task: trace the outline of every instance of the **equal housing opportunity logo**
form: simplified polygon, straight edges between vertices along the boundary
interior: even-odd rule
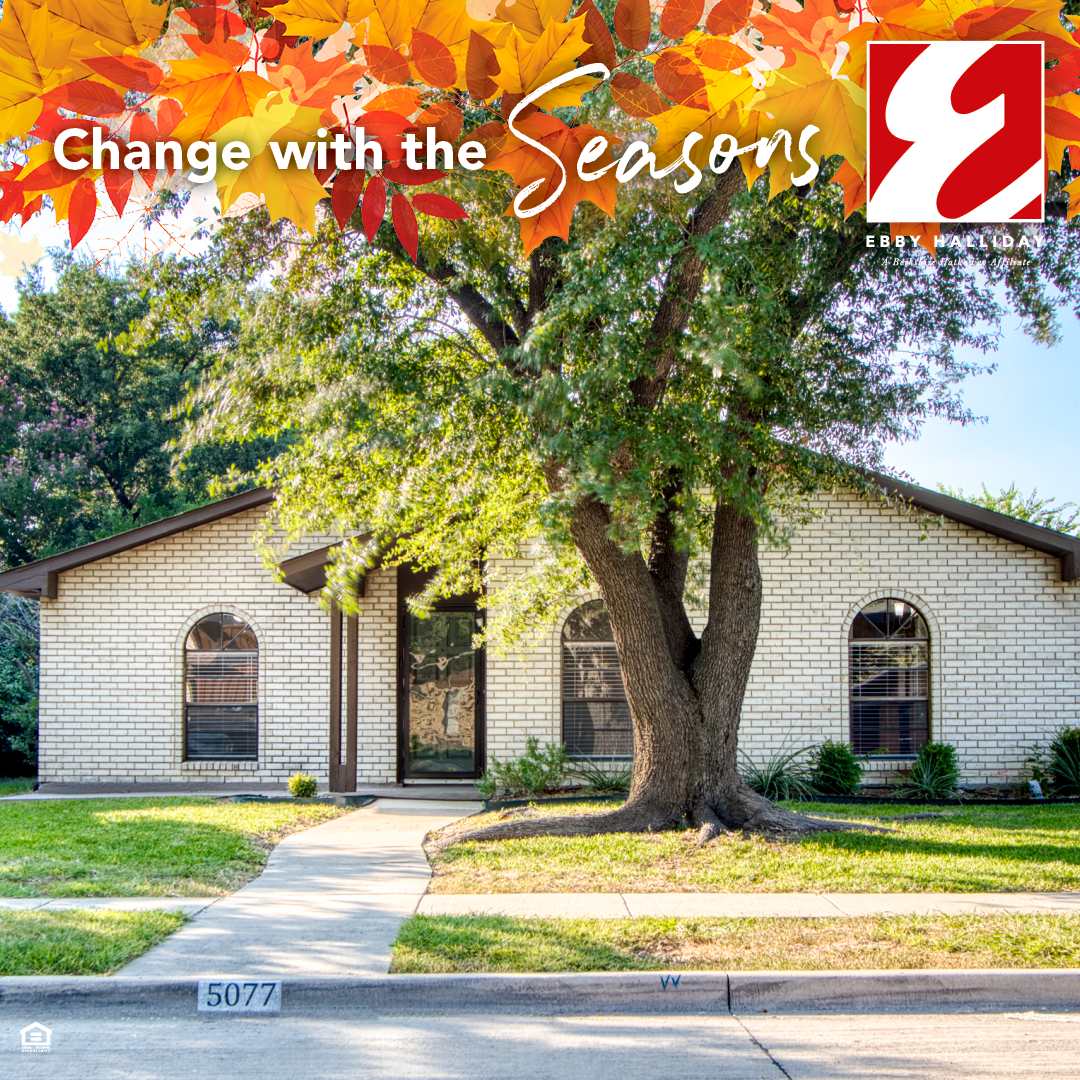
[[[51,1029],[39,1022],[34,1022],[20,1030],[22,1053],[49,1053],[51,1048]]]
[[[983,223],[1043,221],[1044,200],[1044,42],[869,42],[867,63],[868,161],[867,169],[868,219],[872,222],[966,221]]]

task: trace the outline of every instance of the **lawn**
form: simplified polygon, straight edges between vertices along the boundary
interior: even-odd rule
[[[789,803],[794,809],[888,826],[889,832],[822,833],[787,842],[752,836],[722,837],[698,851],[693,830],[679,829],[650,834],[618,834],[588,837],[552,837],[454,845],[433,856],[432,893],[598,892],[931,892],[1080,891],[1080,805],[992,807],[875,806]],[[905,816],[919,813],[941,815],[913,820]],[[581,806],[574,812],[595,813],[596,806]],[[543,808],[540,813],[565,812],[566,807]]]
[[[0,910],[0,976],[73,975],[109,975],[162,941],[184,923],[185,917],[181,912],[157,911],[134,912],[74,910],[64,911],[20,911]]]
[[[500,916],[417,916],[405,922],[394,945],[393,973],[626,971],[633,970],[872,970],[932,968],[1080,968],[1080,918],[1066,916],[1030,915],[884,917],[849,919],[518,919]]]
[[[8,796],[33,791],[34,778],[4,778],[0,780],[0,797]]]
[[[0,897],[30,897],[221,896],[233,892],[262,871],[271,848],[289,833],[329,820],[347,811],[323,804],[239,803],[203,798],[122,799],[0,802]]]

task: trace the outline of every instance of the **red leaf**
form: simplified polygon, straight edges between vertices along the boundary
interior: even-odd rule
[[[614,69],[617,63],[617,55],[611,35],[604,18],[600,14],[593,0],[585,0],[576,13],[575,17],[585,16],[584,37],[591,47],[579,58],[582,64],[602,63],[610,69]]]
[[[1002,36],[1035,13],[1030,10],[1009,7],[1008,8],[989,5],[965,12],[953,22],[953,30],[961,40],[991,40]]]
[[[402,244],[416,262],[418,248],[418,226],[416,217],[412,207],[406,197],[399,193],[394,193],[391,202],[392,218],[395,231]]]
[[[474,101],[484,101],[494,96],[498,89],[492,77],[501,71],[493,45],[475,31],[471,31],[465,65],[466,83],[469,95]]]
[[[453,58],[447,47],[434,36],[415,30],[412,37],[412,61],[421,78],[431,86],[440,89],[447,89],[453,86],[457,77],[457,69]]]
[[[628,48],[637,51],[645,49],[649,43],[651,32],[651,10],[649,0],[619,0],[614,13],[614,25],[616,33],[621,43]]]
[[[56,87],[41,97],[45,105],[71,110],[86,116],[118,116],[128,110],[123,98],[114,87],[83,79]]]
[[[118,216],[122,216],[129,197],[134,177],[134,171],[121,165],[117,168],[108,167],[103,169],[104,186],[112,204]],[[121,162],[126,152],[127,147],[123,140],[117,139],[116,142],[120,148]]]
[[[409,186],[416,186],[433,183],[446,177],[446,172],[435,169],[422,168],[418,169],[410,169],[404,164],[395,164],[388,161],[382,169],[383,176],[392,182]],[[417,160],[424,160],[419,154]]]
[[[695,28],[701,21],[704,10],[704,0],[668,0],[662,11],[660,21],[660,33],[671,39],[680,39],[689,31]]]
[[[284,48],[295,48],[300,39],[297,35],[287,35],[285,23],[276,20],[259,40],[259,48],[261,57],[268,63],[273,63],[281,58]]]
[[[184,110],[178,101],[170,98],[160,101],[158,106],[156,123],[157,131],[157,137],[164,140],[169,137],[184,117]]]
[[[1054,68],[1045,71],[1045,88],[1047,96],[1057,96],[1080,89],[1077,81],[1080,77],[1080,52],[1075,51],[1065,56]]]
[[[705,89],[705,79],[697,65],[690,59],[673,50],[665,50],[657,59],[654,65],[654,77],[657,85],[667,97],[678,104],[684,103]]]
[[[76,247],[86,234],[94,220],[97,208],[97,197],[94,182],[87,177],[82,177],[75,183],[69,205],[68,220],[69,236],[72,250]]]
[[[339,172],[333,184],[331,200],[334,215],[340,228],[344,230],[358,204],[364,188],[366,173],[361,169],[352,169]]]
[[[242,36],[248,28],[245,22],[237,13],[214,7],[204,6],[175,11],[177,16],[187,22],[197,31],[200,39],[204,42],[209,42],[215,39],[225,40]]]
[[[109,81],[126,89],[141,93],[152,93],[165,78],[162,69],[152,62],[136,57],[124,57],[91,58],[81,61],[89,68]]]
[[[1045,129],[1046,135],[1063,140],[1080,141],[1080,119],[1065,110],[1050,106],[1045,108]]]
[[[434,127],[436,139],[452,143],[456,142],[462,130],[464,119],[460,110],[451,101],[441,101],[427,108],[417,117],[416,124],[423,136],[425,128]]]
[[[721,0],[710,11],[706,21],[706,27],[709,33],[721,36],[728,36],[742,29],[748,22],[753,0]]]
[[[637,117],[653,116],[665,111],[668,106],[655,90],[640,79],[623,72],[618,72],[613,77],[610,84],[613,99],[616,105],[630,116]]]
[[[380,175],[372,178],[367,185],[363,195],[362,214],[363,226],[369,241],[373,241],[385,215],[386,203],[386,184]]]
[[[402,85],[408,82],[410,78],[409,64],[405,57],[399,52],[386,46],[368,44],[364,46],[365,56],[371,71],[380,82],[395,85]]]
[[[444,195],[433,193],[420,193],[414,196],[413,205],[416,211],[429,216],[446,219],[468,219],[468,214],[458,203]]]

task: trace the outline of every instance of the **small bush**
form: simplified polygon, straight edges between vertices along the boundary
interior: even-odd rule
[[[863,768],[849,744],[829,739],[811,751],[809,757],[810,782],[820,793],[830,795],[853,795],[862,779]]]
[[[600,795],[628,793],[631,788],[632,767],[617,767],[612,770],[607,769],[598,762],[587,760],[575,763],[572,769],[572,774],[586,783],[590,792]]]
[[[743,781],[754,791],[773,801],[792,800],[812,801],[818,793],[811,782],[809,768],[806,763],[798,760],[805,748],[788,751],[782,748],[759,766],[742,751],[743,763],[740,772]]]
[[[1054,795],[1062,797],[1080,796],[1080,727],[1067,726],[1060,729],[1049,744],[1048,776]]]
[[[899,792],[903,797],[944,799],[961,797],[957,789],[960,777],[960,771],[954,746],[946,743],[927,743],[920,751],[909,777],[900,785]]]
[[[475,783],[478,790],[483,798],[490,799],[499,793],[509,796],[525,795],[540,796],[548,789],[560,787],[571,767],[563,744],[547,744],[541,749],[537,738],[530,736],[526,741],[526,752],[519,758],[503,763],[492,757],[488,768]]]
[[[288,787],[291,794],[298,798],[308,798],[315,797],[317,793],[317,782],[315,777],[308,773],[297,772],[288,780]]]

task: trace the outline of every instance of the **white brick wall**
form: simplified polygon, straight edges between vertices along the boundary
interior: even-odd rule
[[[253,510],[62,574],[57,600],[42,602],[41,777],[45,781],[280,780],[299,768],[327,776],[329,618],[316,601],[272,580],[250,543],[262,511]],[[765,599],[759,643],[744,711],[742,744],[752,756],[847,734],[846,658],[848,625],[861,606],[884,595],[905,598],[923,613],[931,630],[932,738],[956,743],[969,780],[1002,780],[995,770],[1020,767],[1027,747],[1063,723],[1077,723],[1080,693],[1080,585],[1061,583],[1058,560],[950,521],[920,542],[920,525],[885,509],[843,495],[825,498],[826,518],[801,529],[788,553],[764,552]],[[260,645],[260,755],[255,763],[182,763],[182,648],[187,630],[203,615],[220,609],[242,616],[256,628]],[[360,620],[358,781],[393,782],[396,753],[396,573],[378,570],[369,576]],[[551,630],[528,647],[487,660],[488,752],[502,759],[518,753],[531,733],[546,741],[560,739],[560,632],[569,607]],[[523,560],[503,566],[510,573],[527,568]],[[313,537],[305,551],[326,544],[329,538]]]

